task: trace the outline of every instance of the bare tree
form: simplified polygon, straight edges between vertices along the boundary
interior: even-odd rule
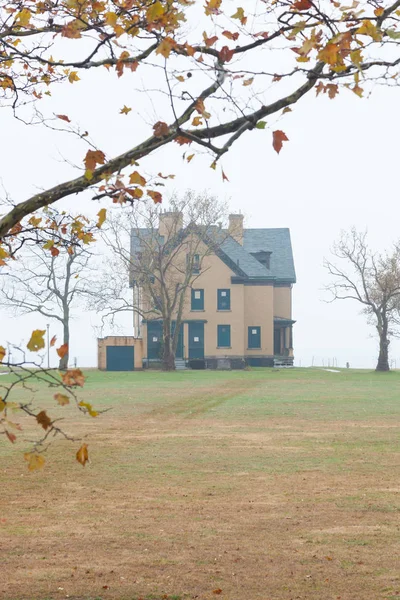
[[[63,224],[66,216],[52,209],[52,218],[56,224],[58,230],[65,233],[57,233],[57,246],[51,238],[46,244],[37,244],[34,240],[25,244],[19,253],[18,258],[9,270],[3,271],[0,283],[0,304],[17,316],[36,312],[50,319],[56,320],[63,326],[63,346],[60,352],[59,368],[64,369],[68,368],[70,332],[71,306],[91,287],[88,279],[89,271],[89,262],[92,255],[82,243],[83,236],[93,237],[88,228],[84,233],[80,226],[76,227]]]
[[[382,254],[374,252],[368,246],[366,233],[360,233],[353,228],[349,233],[343,233],[339,241],[332,247],[332,255],[339,260],[341,266],[336,262],[325,261],[324,265],[334,278],[332,282],[327,288],[333,296],[332,300],[343,300],[350,299],[355,300],[362,305],[362,312],[367,316],[368,322],[376,327],[379,339],[379,353],[376,371],[389,371],[389,350],[390,338],[395,335],[399,324],[400,294],[400,245],[396,244],[388,251]]]
[[[216,252],[228,235],[221,225],[227,211],[225,204],[207,193],[197,194],[188,190],[184,196],[170,201],[168,210],[163,212],[157,207],[148,203],[137,203],[133,209],[108,220],[107,225],[102,235],[105,242],[112,251],[113,259],[109,261],[104,275],[98,286],[92,306],[103,312],[103,318],[114,318],[116,314],[129,311],[134,315],[135,335],[139,335],[141,319],[162,320],[163,331],[162,360],[164,370],[174,370],[176,353],[182,317],[188,296],[188,291],[204,269],[203,258]],[[128,280],[133,291],[133,297],[127,290]]]

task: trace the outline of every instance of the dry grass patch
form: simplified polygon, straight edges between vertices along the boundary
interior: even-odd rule
[[[18,452],[3,454],[1,476],[0,544],[3,561],[0,596],[8,600],[86,599],[135,600],[139,598],[261,600],[367,600],[400,598],[398,559],[400,553],[399,450],[398,433],[394,425],[399,416],[398,390],[400,379],[397,374],[351,373],[334,374],[304,370],[284,371],[258,370],[240,373],[128,374],[92,374],[83,395],[99,407],[113,405],[113,410],[92,421],[74,416],[69,429],[75,432],[89,431],[90,465],[84,469],[73,460],[75,448],[63,441],[54,445],[44,472],[28,473]]]

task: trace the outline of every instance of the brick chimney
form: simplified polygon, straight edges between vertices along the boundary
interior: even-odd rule
[[[229,214],[229,234],[239,243],[243,246],[243,222],[244,218],[242,214]]]
[[[167,239],[173,237],[176,233],[182,229],[183,225],[183,215],[181,212],[173,211],[167,211],[159,213],[159,234]]]

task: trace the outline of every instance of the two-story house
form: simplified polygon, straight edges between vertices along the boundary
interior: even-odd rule
[[[176,355],[177,362],[187,362],[203,360],[206,368],[228,367],[237,368],[247,364],[254,366],[273,366],[278,361],[293,362],[292,307],[292,287],[296,280],[289,230],[285,228],[273,229],[243,229],[243,215],[233,213],[229,218],[229,228],[219,247],[203,257],[200,271],[186,295]],[[159,316],[143,317],[140,288],[134,290],[136,336],[142,340],[141,350],[143,366],[147,367],[159,362],[162,345],[162,322]],[[168,224],[168,219],[176,219],[176,215],[167,212],[160,215],[160,237]],[[138,233],[132,230],[132,254],[138,246]]]

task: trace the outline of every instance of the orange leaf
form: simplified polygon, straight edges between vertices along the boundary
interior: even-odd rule
[[[104,164],[105,162],[105,155],[102,151],[98,150],[92,151],[94,150],[88,150],[88,151],[85,157],[84,162],[85,166],[88,171],[93,171],[96,167],[97,164]]]
[[[153,129],[155,137],[161,137],[165,136],[169,134],[169,129],[168,125],[164,122],[158,121],[153,127]]]
[[[220,595],[222,593],[222,589],[220,588],[216,588],[218,589],[213,590],[213,594]]]
[[[2,346],[0,346],[0,362],[2,362],[6,354],[6,351],[4,347]]]
[[[223,35],[229,39],[235,41],[238,39],[239,35],[239,33],[237,32],[233,33],[229,31],[226,30],[222,32],[222,36]]]
[[[334,84],[327,84],[326,86],[326,90],[330,99],[334,99],[339,90],[338,85]]]
[[[41,455],[34,453],[26,453],[24,454],[24,458],[28,463],[28,469],[31,471],[37,470],[43,468],[43,467],[45,463],[45,458]]]
[[[217,40],[218,42],[218,36],[213,36],[209,38],[207,36],[205,32],[203,32],[203,38],[205,43],[207,47],[210,47],[216,43]]]
[[[50,248],[50,252],[53,257],[55,257],[59,255],[60,253],[59,249],[57,247],[53,246]]]
[[[46,430],[51,426],[52,422],[45,411],[43,410],[36,415],[36,421]]]
[[[148,190],[148,196],[150,196],[155,204],[163,202],[162,201],[162,194],[156,191]]]
[[[180,145],[189,144],[191,144],[191,140],[183,136],[178,136],[173,140]]]
[[[88,448],[87,444],[84,443],[79,449],[76,454],[76,460],[84,467],[86,463],[89,459],[88,454]]]
[[[291,7],[292,9],[300,11],[310,9],[312,6],[312,2],[309,0],[298,0],[292,4]]]
[[[277,130],[273,132],[273,147],[278,154],[279,154],[280,150],[282,149],[283,141],[289,141],[286,135],[283,131],[279,130]]]
[[[61,407],[70,403],[69,397],[63,394],[59,393],[58,393],[54,395],[54,398]]]
[[[75,386],[84,386],[85,378],[80,369],[71,369],[60,375],[62,380],[65,385],[70,387]]]
[[[222,180],[225,181],[229,181],[229,180],[224,171],[222,170],[224,169],[221,170],[222,174]]]
[[[65,343],[59,347],[56,351],[59,357],[62,358],[68,353],[68,343]]]
[[[44,330],[34,330],[32,333],[31,337],[27,345],[28,350],[35,352],[45,347],[44,334],[45,336],[46,331]]]
[[[64,115],[56,115],[56,117],[60,119],[69,123],[71,122],[68,116]]]
[[[53,347],[55,344],[57,337],[55,336],[53,336],[50,342],[50,347]]]
[[[166,58],[168,58],[173,48],[177,47],[177,42],[173,39],[169,37],[167,37],[162,40],[156,51],[156,54],[160,54]]]

